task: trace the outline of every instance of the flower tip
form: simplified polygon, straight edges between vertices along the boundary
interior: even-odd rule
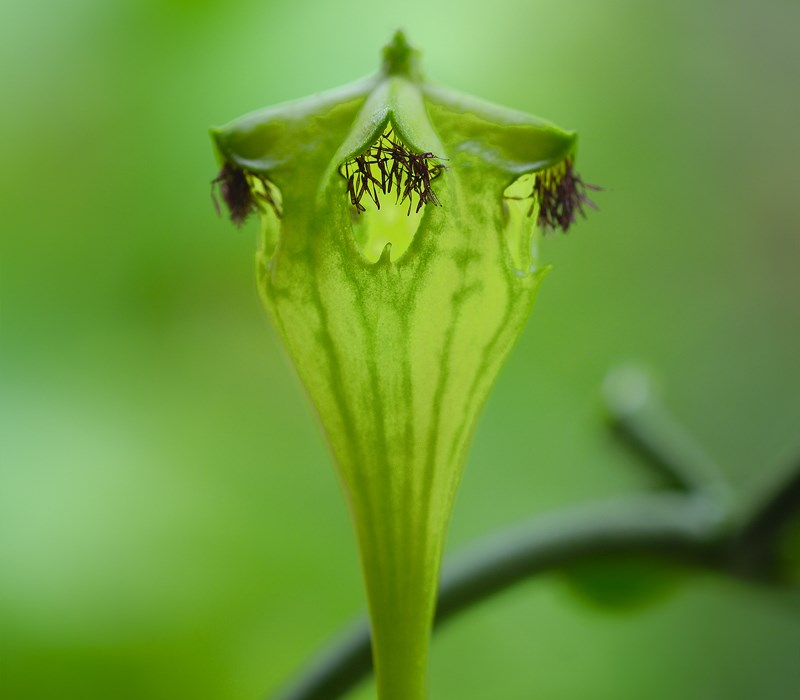
[[[383,48],[383,71],[388,75],[401,75],[414,80],[419,80],[421,76],[419,69],[419,60],[420,52],[410,46],[403,31],[398,29],[390,42]]]

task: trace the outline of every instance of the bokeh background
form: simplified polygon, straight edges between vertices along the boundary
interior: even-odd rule
[[[720,462],[745,503],[769,488],[800,452],[800,221],[797,164],[800,147],[800,4],[792,0],[563,1],[393,2],[77,0],[0,4],[0,230],[1,347],[0,444],[0,698],[252,700],[274,688],[364,604],[355,547],[337,481],[306,400],[260,307],[254,285],[255,222],[240,231],[215,215],[208,188],[216,169],[206,129],[259,107],[337,86],[377,69],[379,49],[399,26],[423,49],[426,73],[437,82],[551,119],[581,132],[580,172],[607,189],[597,197],[602,211],[565,236],[547,238],[542,252],[556,267],[541,291],[538,307],[482,415],[452,524],[449,551],[488,531],[564,505],[655,487],[655,479],[608,434],[598,393],[607,368],[632,359],[652,369],[671,408]],[[434,638],[430,687],[434,698],[791,700],[800,689],[800,597],[706,576],[686,576],[672,596],[644,609],[613,614],[579,602],[555,575],[527,583],[456,620]],[[372,697],[366,684],[353,697]]]

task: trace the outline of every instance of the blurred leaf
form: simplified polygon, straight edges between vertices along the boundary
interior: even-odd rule
[[[675,592],[685,577],[685,571],[664,560],[644,555],[631,555],[595,559],[574,565],[562,573],[568,588],[578,600],[596,607],[610,611],[636,610],[661,603]]]

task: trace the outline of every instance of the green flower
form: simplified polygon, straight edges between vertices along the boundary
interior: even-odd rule
[[[378,691],[381,700],[416,700],[425,697],[425,668],[443,543],[464,461],[479,412],[502,364],[523,327],[548,268],[538,265],[536,249],[541,227],[567,230],[589,202],[585,186],[572,169],[577,137],[535,117],[497,107],[424,81],[416,55],[399,32],[384,52],[383,68],[377,75],[329,93],[250,114],[211,132],[222,168],[215,182],[234,222],[240,225],[252,212],[260,213],[262,241],[256,260],[260,295],[313,401],[339,471],[357,535],[369,603]]]

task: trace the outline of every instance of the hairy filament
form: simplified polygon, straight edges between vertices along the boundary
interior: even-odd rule
[[[275,193],[276,187],[265,175],[245,170],[226,162],[215,179],[211,181],[213,201],[218,214],[220,214],[220,208],[216,193],[217,188],[228,210],[231,221],[238,226],[242,225],[251,214],[266,211],[263,205],[269,205],[278,218],[282,218],[282,210]]]
[[[419,212],[423,205],[431,203],[435,206],[442,206],[430,183],[445,170],[445,166],[437,162],[438,157],[431,152],[415,153],[396,138],[390,128],[367,150],[344,163],[340,171],[347,183],[347,189],[350,201],[359,214],[367,211],[362,201],[366,195],[380,210],[380,195],[390,194],[395,191],[397,203],[401,204],[408,200],[408,214],[410,216],[415,195],[417,199],[415,211]]]
[[[598,210],[597,205],[586,194],[587,190],[602,191],[601,187],[584,182],[573,169],[572,158],[567,159],[543,171],[536,173],[531,193],[525,197],[505,197],[509,199],[530,199],[531,203],[527,216],[532,216],[538,205],[537,225],[550,230],[560,229],[566,233],[575,221],[577,214],[586,217],[586,207]]]

